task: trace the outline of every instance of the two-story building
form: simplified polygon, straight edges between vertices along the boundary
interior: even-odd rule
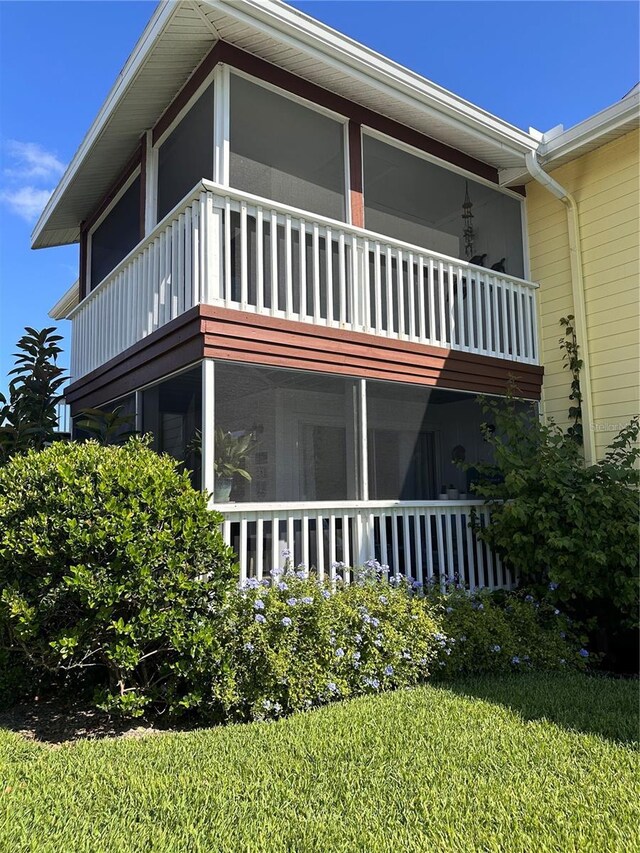
[[[153,433],[156,448],[184,461],[224,515],[224,536],[238,551],[242,574],[263,576],[288,546],[295,560],[332,575],[335,563],[354,565],[372,557],[422,581],[458,573],[469,586],[510,584],[510,575],[468,528],[470,510],[487,511],[469,492],[469,477],[454,461],[487,459],[477,395],[503,395],[514,380],[522,397],[536,402],[541,394],[536,285],[530,280],[524,189],[510,178],[522,172],[537,139],[277,0],[189,0],[159,5],[37,224],[32,240],[35,248],[79,242],[79,279],[52,312],[72,320],[71,383],[66,394],[74,415],[83,408],[121,406],[135,416],[140,430]],[[246,436],[251,436],[249,452],[234,463],[241,472],[221,483],[218,475]]]

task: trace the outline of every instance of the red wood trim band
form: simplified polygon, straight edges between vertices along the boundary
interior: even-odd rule
[[[343,330],[336,330],[229,309],[203,305],[195,307],[67,388],[66,398],[76,409],[96,405],[121,396],[206,357],[229,361],[393,381],[409,384],[427,385],[479,393],[505,394],[513,379],[522,397],[540,399],[543,370],[536,366]]]
[[[96,389],[79,391],[70,402],[72,417],[83,408],[100,406],[106,402],[120,398],[134,392],[144,386],[155,382],[181,369],[199,362],[202,357],[202,340],[197,337],[189,341],[123,375],[118,377]]]
[[[225,346],[226,340],[205,337],[205,356],[221,360],[302,370],[397,382],[405,384],[426,385],[478,393],[505,394],[510,377],[506,374],[503,380],[492,380],[479,377],[469,377],[464,370],[441,369],[425,366],[419,370],[406,370],[400,365],[378,363],[364,359],[349,359],[341,364],[336,364],[334,359],[323,357],[323,353],[306,353],[301,350],[291,351],[284,347],[262,348],[249,341],[245,347],[233,348]],[[519,386],[519,392],[528,399],[537,399],[535,389]]]
[[[494,369],[502,370],[505,364],[523,370],[541,378],[543,373],[543,368],[536,365],[522,364],[495,357],[466,353],[439,347],[365,333],[310,324],[262,315],[255,312],[246,312],[203,304],[199,309],[204,321],[204,330],[208,331],[207,321],[211,319],[227,322],[236,328],[243,325],[253,328],[268,328],[285,332],[289,337],[326,339],[322,346],[331,346],[326,341],[343,341],[356,343],[374,350],[386,349],[392,351],[394,359],[400,354],[413,353],[423,358],[425,354],[438,358],[453,356],[470,359],[474,365],[482,366],[484,372]]]
[[[480,386],[503,387],[511,374],[517,379],[521,392],[534,395],[539,391],[539,382],[519,370],[518,365],[507,364],[499,369],[488,371],[483,366],[475,365],[468,355],[444,350],[441,356],[403,354],[394,358],[390,353],[374,351],[354,343],[350,345],[340,342],[328,349],[324,340],[308,336],[293,341],[285,333],[270,334],[264,330],[233,327],[212,320],[205,325],[205,349],[225,350],[227,359],[235,352],[268,355],[278,354],[297,363],[302,360],[316,363],[316,369],[322,371],[325,365],[333,365],[338,372],[351,372],[353,368],[372,369],[404,377],[403,381],[410,381],[409,377],[418,377],[432,375],[453,378],[463,383],[466,388],[473,382],[477,390]]]
[[[210,306],[202,306],[205,356],[214,358],[382,379],[386,378],[406,383],[429,384],[471,391],[505,394],[511,379],[515,380],[521,394],[531,399],[539,399],[543,370],[537,366],[417,344],[355,332],[331,329]]]
[[[163,356],[170,351],[192,340],[199,340],[200,353],[196,358],[202,357],[202,337],[201,332],[202,324],[199,314],[199,307],[196,306],[168,323],[101,366],[70,385],[64,393],[68,403],[113,383],[127,373],[134,373],[147,363]],[[177,358],[175,366],[171,366],[169,372],[179,369],[183,364]],[[102,400],[110,399],[114,396],[110,394],[106,396],[102,395]]]
[[[350,196],[351,216],[351,223],[356,226],[364,228],[365,222],[364,211],[363,173],[361,127],[358,123],[350,120],[348,125],[349,157]]]

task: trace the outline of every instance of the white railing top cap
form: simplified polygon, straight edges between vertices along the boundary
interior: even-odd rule
[[[337,231],[343,231],[373,242],[385,243],[418,255],[426,255],[444,263],[471,270],[531,288],[538,288],[539,284],[515,276],[472,264],[465,260],[446,255],[427,248],[341,221],[252,194],[203,179],[199,185],[222,198],[234,199],[275,211],[312,224],[316,223]],[[197,196],[197,186],[190,197]]]
[[[333,219],[252,194],[203,179],[156,225],[152,232],[136,245],[122,261],[95,287],[86,296],[69,314],[69,320],[80,312],[87,302],[94,298],[104,284],[119,274],[130,262],[133,257],[143,251],[157,238],[158,234],[179,216],[190,205],[198,199],[203,190],[221,198],[244,202],[250,205],[262,207],[280,214],[320,225],[376,243],[382,243],[413,254],[425,256],[439,262],[483,274],[532,289],[540,287],[537,283],[514,276],[471,264],[467,261],[442,254],[430,249],[410,243],[338,220]]]

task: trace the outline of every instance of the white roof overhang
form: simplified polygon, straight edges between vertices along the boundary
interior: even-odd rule
[[[526,152],[538,146],[536,138],[278,0],[163,0],[153,15],[37,223],[31,239],[34,248],[77,242],[82,221],[88,218],[132,156],[143,133],[153,126],[219,38],[335,93],[378,112],[501,170],[519,169],[523,163]]]
[[[546,171],[550,171],[611,142],[627,134],[640,127],[640,86],[635,86],[631,92],[619,101],[570,128],[565,130],[562,126],[543,134],[539,134],[540,144],[537,150],[538,160]],[[534,179],[525,169],[512,169],[501,173],[501,183],[526,183]]]
[[[49,316],[53,319],[57,321],[68,319],[70,313],[79,303],[79,281],[78,278],[49,311]]]
[[[640,92],[637,87],[634,91],[619,101],[571,128],[549,138],[545,136],[538,150],[538,158],[543,165],[557,167],[621,137],[636,128],[640,127]]]

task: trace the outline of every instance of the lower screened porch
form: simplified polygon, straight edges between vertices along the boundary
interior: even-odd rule
[[[421,583],[442,582],[455,575],[468,587],[510,587],[514,578],[470,528],[472,512],[483,526],[489,522],[488,510],[472,491],[478,464],[492,462],[491,445],[485,440],[482,428],[487,419],[476,393],[396,382],[360,378],[208,359],[103,406],[110,411],[121,405],[142,432],[152,434],[155,450],[171,454],[191,471],[194,484],[212,494],[211,506],[223,514],[222,533],[237,554],[241,578],[262,576],[283,563],[285,552],[294,565],[301,564],[323,576],[350,578],[347,569],[375,559],[394,575],[406,575]]]

